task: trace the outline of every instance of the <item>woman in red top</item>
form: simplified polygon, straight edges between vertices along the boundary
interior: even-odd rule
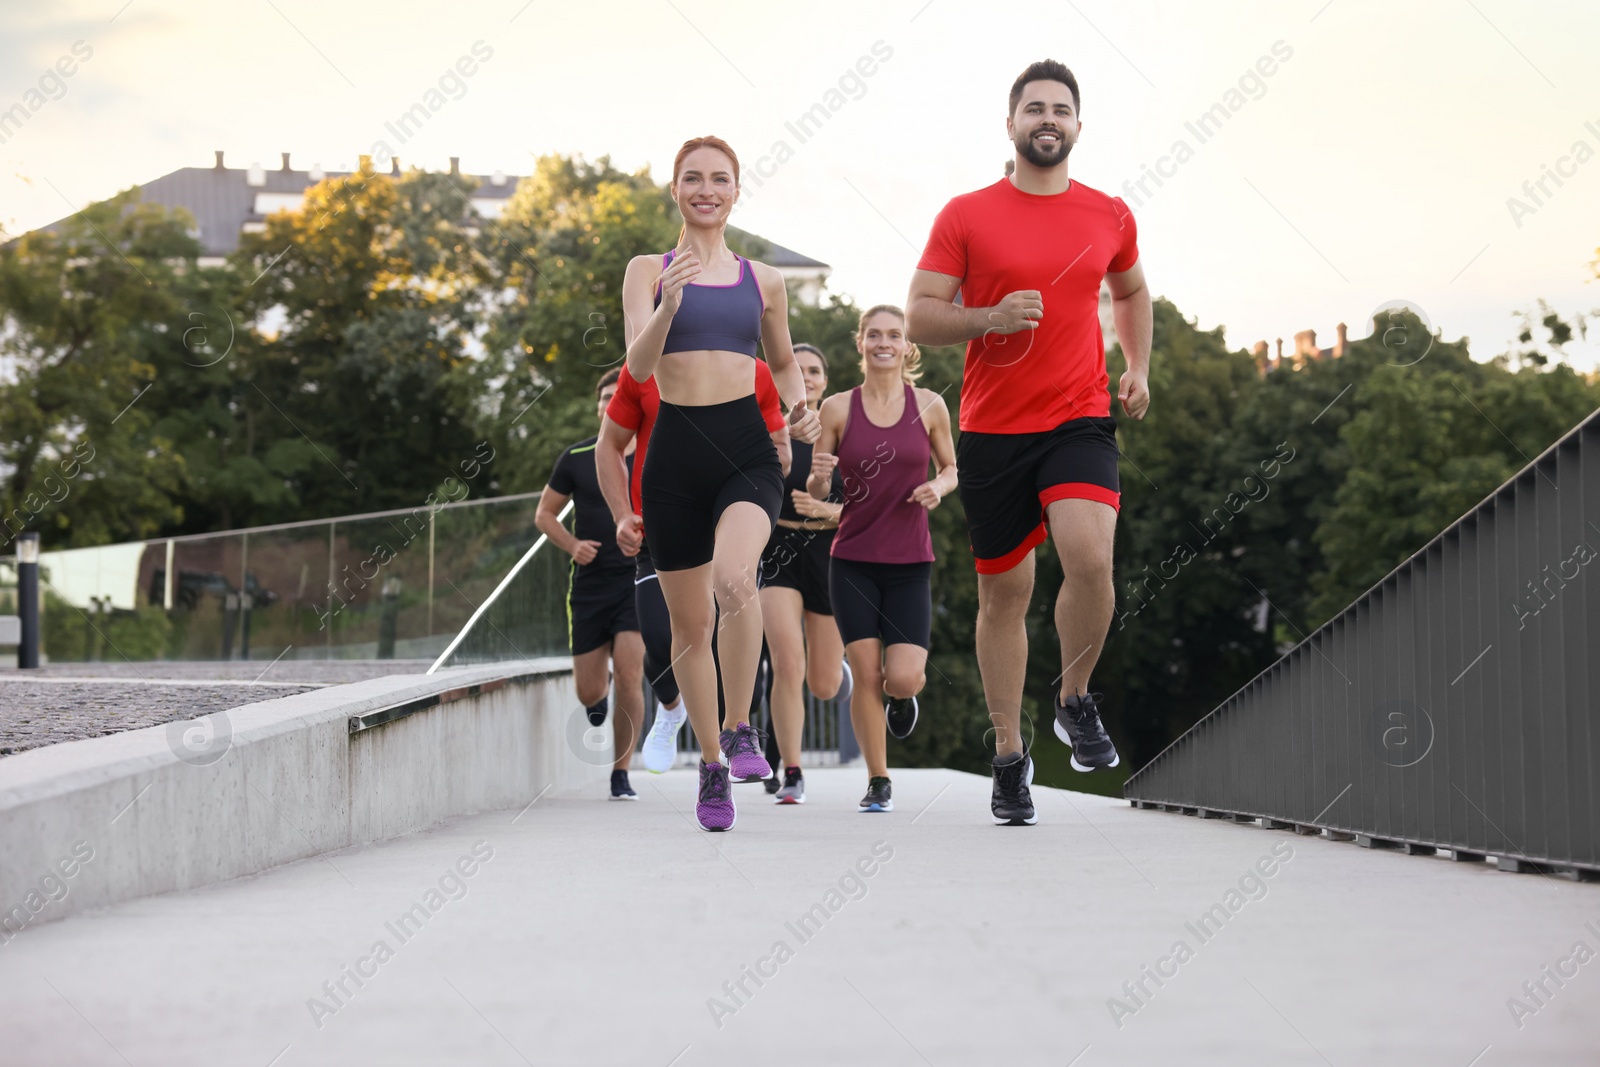
[[[932,547],[927,515],[958,483],[949,411],[939,394],[912,386],[920,353],[906,338],[904,312],[891,305],[877,305],[861,315],[856,336],[865,382],[851,392],[830,397],[821,408],[822,430],[814,452],[808,489],[818,500],[827,496],[835,467],[842,475],[844,504],[831,551],[830,591],[833,610],[855,681],[851,702],[852,724],[869,770],[869,790],[857,808],[864,813],[892,811],[884,728],[904,739],[915,725],[930,640]],[[930,458],[938,473],[928,479]]]

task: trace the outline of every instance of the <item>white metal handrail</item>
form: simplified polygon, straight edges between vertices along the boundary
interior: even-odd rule
[[[460,644],[480,618],[508,586],[515,577],[533,557],[536,552],[547,542],[548,536],[542,534],[508,572],[486,600],[477,608],[463,627],[429,668],[425,674],[434,674]],[[570,499],[558,516],[558,521],[564,521],[574,507],[574,502]]]

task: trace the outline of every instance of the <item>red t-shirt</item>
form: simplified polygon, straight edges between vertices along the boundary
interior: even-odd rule
[[[1043,315],[1038,328],[1007,335],[991,332],[968,342],[958,424],[963,431],[1016,434],[1048,431],[1071,419],[1110,414],[1105,354],[1099,318],[1099,291],[1105,273],[1129,270],[1138,260],[1135,218],[1124,202],[1074,180],[1065,192],[1048,196],[1024,193],[1004,177],[991,186],[953,198],[937,216],[917,268],[960,278],[963,304],[970,308],[992,308],[1011,292],[1030,289],[1042,293]]]
[[[660,407],[659,389],[653,377],[640,384],[623,364],[616,391],[606,410],[606,416],[617,425],[636,432],[636,446],[630,482],[631,503],[635,513],[642,516],[641,480],[649,441]],[[786,427],[786,421],[780,406],[780,399],[768,364],[764,360],[756,359],[755,396],[760,406],[769,432],[775,432]]]

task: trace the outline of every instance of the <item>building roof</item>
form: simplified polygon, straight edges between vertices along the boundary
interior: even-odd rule
[[[763,245],[762,261],[773,267],[794,269],[799,268],[811,268],[826,271],[831,269],[829,264],[804,255],[731,225],[727,229],[737,236],[749,237]]]
[[[240,235],[246,224],[264,222],[266,216],[256,210],[258,194],[300,195],[326,177],[343,177],[352,172],[338,170],[316,171],[291,169],[287,152],[279,169],[259,169],[260,184],[250,184],[251,172],[259,168],[234,168],[222,166],[222,153],[218,151],[216,166],[181,168],[138,186],[142,201],[186,209],[194,216],[204,257],[226,257],[238,248]],[[792,271],[829,271],[829,265],[754,235],[748,235],[764,245],[764,258],[770,265]],[[478,183],[470,197],[475,201],[510,199],[522,177],[498,173],[491,175],[461,175]],[[59,220],[40,229],[55,230],[66,220]],[[456,160],[452,157],[452,173],[457,173]]]

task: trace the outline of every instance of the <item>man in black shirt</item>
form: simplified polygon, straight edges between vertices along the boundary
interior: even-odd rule
[[[612,800],[637,800],[626,775],[643,717],[643,670],[644,646],[634,606],[634,562],[617,546],[611,513],[600,490],[595,465],[595,436],[569,447],[557,460],[538,505],[534,523],[556,547],[573,557],[568,602],[569,637],[577,692],[593,727],[602,725],[608,713],[609,674],[615,674],[617,715],[613,725],[615,758],[611,781]],[[602,377],[598,386],[598,413],[602,417],[616,389],[619,373],[615,368]],[[574,531],[569,533],[557,517],[570,499],[575,501]],[[633,461],[631,445],[626,462]]]

